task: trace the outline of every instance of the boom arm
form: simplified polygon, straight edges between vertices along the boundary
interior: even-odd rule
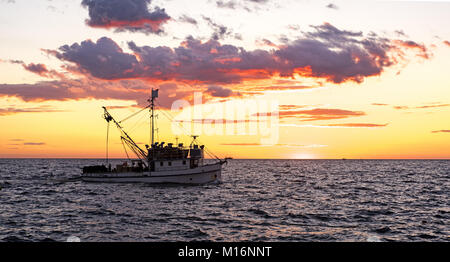
[[[123,134],[121,138],[127,145],[136,155],[140,159],[144,158],[144,160],[147,156],[147,153],[138,146],[128,134],[124,131],[122,127],[110,114],[107,110],[106,107],[102,107],[104,110],[104,114],[103,116],[105,120],[109,123],[109,122],[114,121],[113,122],[121,132]]]

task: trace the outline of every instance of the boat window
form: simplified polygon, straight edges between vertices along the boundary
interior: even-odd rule
[[[163,166],[163,162],[160,162],[160,166]]]
[[[183,165],[186,165],[186,160],[183,160]]]
[[[168,164],[170,166],[173,164],[169,161]]]

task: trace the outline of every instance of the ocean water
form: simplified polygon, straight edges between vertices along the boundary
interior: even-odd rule
[[[71,178],[80,175],[81,166],[95,164],[102,160],[10,159],[0,159],[0,241],[56,241],[79,240],[88,242],[103,241],[296,241],[450,241],[450,160],[232,160],[223,168],[223,183],[217,185],[179,186],[136,184],[115,184],[87,183]]]

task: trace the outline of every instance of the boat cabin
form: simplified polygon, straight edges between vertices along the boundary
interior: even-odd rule
[[[192,145],[188,148],[184,147],[182,143],[175,146],[170,142],[166,146],[164,141],[160,143],[156,142],[150,148],[147,144],[146,146],[148,153],[148,160],[150,171],[167,171],[188,169],[195,168],[199,166],[203,165],[204,152],[204,146]]]

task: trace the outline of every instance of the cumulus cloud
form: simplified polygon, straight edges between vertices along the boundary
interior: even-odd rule
[[[160,33],[164,30],[160,26],[171,18],[165,11],[159,7],[148,8],[152,0],[83,0],[81,4],[88,9],[89,15],[89,19],[85,20],[88,26],[102,28],[112,28],[117,30],[115,31],[125,31],[149,33]]]
[[[95,42],[88,40],[78,43],[63,46],[53,53],[60,59],[74,63],[81,73],[89,74],[95,77],[108,80],[137,78],[149,80],[171,80],[200,83],[221,84],[240,83],[245,80],[266,79],[276,76],[290,78],[301,77],[316,78],[335,83],[351,81],[360,83],[367,77],[380,75],[385,68],[395,65],[399,60],[394,56],[400,53],[405,49],[417,50],[420,54],[425,50],[423,45],[415,45],[411,42],[395,41],[379,37],[374,34],[366,36],[361,32],[341,30],[327,23],[322,25],[313,27],[314,31],[305,33],[304,36],[291,40],[268,51],[259,49],[251,50],[228,44],[222,44],[217,40],[228,33],[227,29],[219,30],[216,37],[205,42],[189,37],[184,40],[178,47],[173,48],[165,46],[139,46],[132,41],[127,44],[134,53],[126,53],[111,39],[104,37]]]
[[[137,68],[138,64],[137,58],[132,54],[124,53],[120,47],[112,40],[106,37],[102,37],[95,43],[90,40],[83,41],[81,44],[76,43],[71,45],[72,46],[65,45],[59,48],[59,52],[56,53],[56,57],[62,60],[72,62],[78,65],[81,72],[87,72],[95,77],[103,79],[109,79],[132,78],[137,76],[138,72]]]

